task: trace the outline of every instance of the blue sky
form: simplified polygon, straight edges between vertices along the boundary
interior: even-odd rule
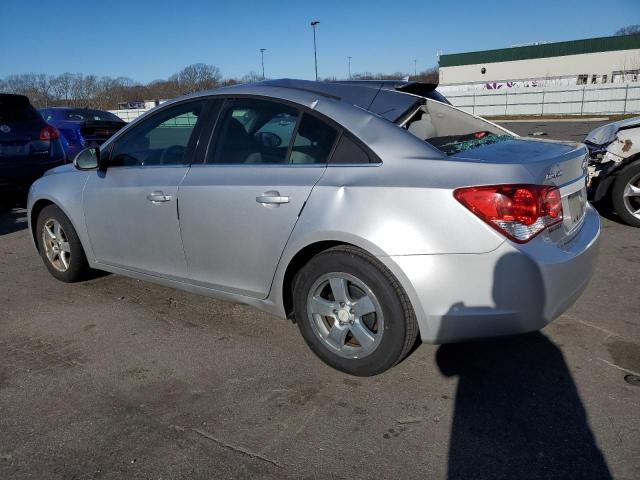
[[[514,0],[508,1],[468,0],[339,1],[329,0],[309,2],[281,0],[243,1],[187,0],[65,0],[60,2],[33,0],[0,0],[0,77],[15,73],[42,72],[56,75],[65,71],[129,77],[141,82],[167,77],[190,63],[202,62],[217,65],[225,77],[238,77],[252,70],[260,72],[260,48],[265,48],[265,70],[268,77],[314,78],[313,39],[309,21],[318,20],[318,66],[320,76],[347,77],[347,56],[352,56],[352,72],[412,72],[414,58],[420,71],[437,64],[437,52],[449,53],[496,48],[537,41],[559,41],[609,35],[622,26],[640,22],[640,0]]]

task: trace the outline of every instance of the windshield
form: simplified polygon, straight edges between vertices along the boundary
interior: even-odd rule
[[[89,109],[74,109],[70,110],[66,110],[64,115],[65,120],[80,121],[116,121],[120,122],[122,120],[115,115],[109,112],[99,110]]]

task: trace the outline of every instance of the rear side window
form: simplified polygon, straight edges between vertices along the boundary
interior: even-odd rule
[[[26,97],[9,95],[0,95],[0,122],[18,122],[36,120],[41,116],[39,114],[31,105]]]
[[[329,163],[334,164],[364,164],[373,163],[368,153],[347,135],[342,135],[342,136]]]
[[[105,111],[90,109],[73,109],[69,110],[65,110],[64,115],[65,120],[79,121],[114,121],[121,122],[121,119],[114,114]]]
[[[273,102],[260,100],[236,100],[222,113],[217,134],[207,156],[207,163],[214,164],[287,164],[287,155],[299,114],[297,110],[289,106]]]
[[[292,149],[290,159],[290,164],[326,164],[337,136],[337,130],[323,121],[311,115],[304,114],[300,123]]]

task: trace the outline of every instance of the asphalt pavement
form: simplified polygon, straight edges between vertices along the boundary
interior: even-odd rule
[[[335,371],[318,360],[305,345],[295,325],[248,308],[110,274],[74,285],[59,283],[50,276],[32,246],[23,208],[7,206],[0,208],[0,479],[116,479],[285,478],[520,479],[529,478],[640,479],[640,389],[632,376],[640,374],[640,231],[619,223],[615,218],[603,218],[601,248],[596,274],[582,298],[562,316],[538,334],[448,346],[422,345],[394,369],[372,378],[356,378]],[[552,138],[580,139],[595,124],[548,124],[512,123],[507,127],[522,134],[543,130]]]

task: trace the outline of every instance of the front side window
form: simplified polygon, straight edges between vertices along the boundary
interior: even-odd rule
[[[283,164],[288,163],[287,155],[299,113],[295,108],[273,102],[258,100],[236,100],[223,112],[219,122],[218,132],[214,141],[214,148],[210,148],[207,159],[207,163],[220,164]]]
[[[115,166],[144,166],[177,165],[188,164],[187,151],[204,108],[204,100],[198,100],[171,107],[158,113],[147,119],[130,132],[117,141],[111,156],[110,165]]]

